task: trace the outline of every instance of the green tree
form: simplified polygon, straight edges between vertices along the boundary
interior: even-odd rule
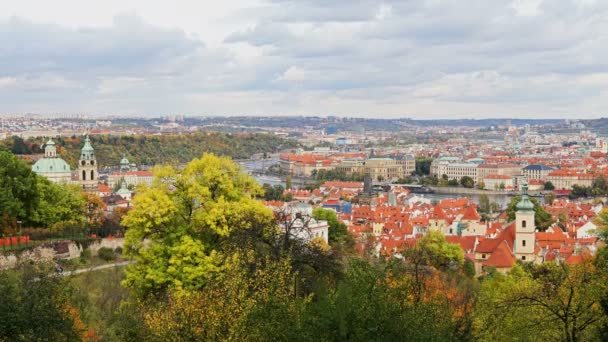
[[[124,249],[138,262],[127,268],[124,284],[144,296],[153,292],[163,291],[170,287],[189,290],[198,289],[221,270],[223,257],[223,245],[235,232],[259,229],[275,229],[272,223],[273,217],[271,211],[253,198],[261,194],[261,187],[250,177],[242,173],[239,167],[230,160],[205,153],[200,159],[195,159],[186,165],[180,172],[169,166],[155,168],[155,179],[150,187],[146,187],[133,199],[133,209],[124,216],[122,223],[127,229]],[[144,240],[148,241],[144,248]]]
[[[460,183],[463,187],[468,188],[473,188],[474,186],[474,181],[471,177],[467,176],[463,176],[460,180]]]
[[[479,197],[479,202],[478,211],[481,213],[489,213],[491,210],[489,197],[485,194],[481,194]]]
[[[483,190],[485,189],[485,182],[481,181],[480,181],[477,186],[478,189]]]
[[[38,177],[37,182],[37,188],[40,198],[36,209],[29,222],[34,226],[39,227],[48,227],[60,229],[66,226],[75,226],[80,227],[85,222],[86,206],[87,203],[84,195],[79,187],[75,185],[62,185],[54,183],[43,177]]]
[[[547,205],[552,205],[556,198],[555,194],[551,192],[551,193],[546,194],[544,198],[544,203]]]
[[[38,178],[28,165],[9,152],[0,152],[0,213],[7,216],[12,219],[20,220],[26,225],[30,224],[30,218],[33,217],[40,200],[38,189]]]
[[[286,180],[286,184],[285,188],[287,189],[291,189],[292,187],[292,177],[291,175],[287,175]]]
[[[3,270],[0,274],[0,322],[0,340],[5,341],[80,341],[85,330],[70,303],[70,297],[71,287],[66,278],[55,276],[49,264],[22,264],[15,269]]]
[[[431,164],[433,160],[432,158],[422,157],[418,156],[420,157],[416,157],[415,162],[415,174],[419,176],[423,176],[431,174],[430,173]]]
[[[552,215],[545,210],[535,197],[530,199],[534,206],[535,216],[535,227],[541,231],[544,231],[550,227],[554,222],[552,219]],[[521,196],[515,196],[509,203],[506,210],[508,219],[510,221],[515,221],[515,216],[517,203],[521,200]]]
[[[476,312],[476,326],[479,340],[556,340],[567,341],[598,340],[597,331],[608,320],[599,303],[608,291],[607,275],[593,264],[590,258],[586,258],[581,264],[573,266],[563,264],[547,263],[539,266],[529,265],[525,270],[519,265],[514,266],[509,275],[491,277],[482,283],[480,297]]]
[[[555,187],[552,182],[548,181],[544,183],[544,190],[555,190]]]
[[[328,231],[328,238],[331,243],[344,243],[352,240],[352,236],[348,231],[348,227],[343,223],[339,221],[335,212],[329,209],[319,208],[315,208],[313,211],[313,217],[317,220],[322,220],[327,221],[329,226]]]

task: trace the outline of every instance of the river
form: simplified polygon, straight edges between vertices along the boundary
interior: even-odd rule
[[[254,171],[264,171],[271,165],[278,163],[279,159],[267,159],[263,160],[254,160],[240,161],[239,164],[250,173]],[[479,194],[443,194],[434,193],[430,194],[418,194],[418,196],[431,199],[433,201],[440,201],[444,199],[465,197],[470,199],[479,205]],[[285,180],[277,176],[267,175],[253,175],[253,178],[257,180],[261,184],[280,185],[285,186]],[[502,194],[488,194],[489,202],[497,202],[504,209],[513,197]],[[539,198],[542,204],[543,198]],[[298,184],[294,184],[294,186],[298,186]]]

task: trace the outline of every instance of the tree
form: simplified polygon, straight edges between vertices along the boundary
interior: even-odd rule
[[[546,263],[538,266],[527,265],[525,270],[520,265],[515,265],[508,276],[494,276],[483,282],[476,312],[476,324],[478,336],[481,340],[527,340],[535,335],[543,340],[560,340],[564,341],[597,340],[597,329],[608,321],[600,305],[601,300],[608,291],[607,275],[595,266],[590,258],[585,258],[581,264],[572,266],[565,264]]]
[[[547,205],[552,205],[555,200],[556,197],[554,193],[549,193],[545,195],[544,199],[544,203]]]
[[[481,181],[480,181],[477,186],[479,188],[477,189],[484,190],[485,188],[485,182]]]
[[[70,293],[72,289],[66,278],[54,276],[51,265],[45,264],[27,264],[18,265],[16,269],[3,270],[0,274],[0,290],[2,294],[0,298],[0,341],[80,341],[87,330],[79,317],[78,312],[70,304]]]
[[[30,219],[30,223],[34,226],[39,227],[49,227],[59,229],[68,226],[74,226],[81,227],[85,221],[86,207],[86,199],[78,186],[74,185],[62,185],[54,183],[43,177],[37,177],[37,189],[39,196],[38,206]]]
[[[535,198],[530,198],[530,201],[534,204],[535,218],[535,227],[541,231],[544,231],[550,227],[554,222],[552,219],[552,215],[545,210]],[[521,200],[521,196],[515,196],[509,203],[506,210],[508,219],[510,222],[515,220],[516,209],[517,203]]]
[[[555,190],[555,186],[551,183],[553,182],[548,181],[544,183],[544,190]]]
[[[449,180],[447,184],[449,185],[447,186],[458,186],[459,183],[458,182],[456,179],[452,179],[450,180]]]
[[[489,213],[491,210],[490,206],[490,202],[489,197],[485,194],[481,194],[479,197],[479,204],[478,211],[482,213]]]
[[[313,211],[313,218],[317,220],[322,220],[327,221],[329,226],[328,233],[328,240],[332,243],[344,243],[352,240],[352,236],[348,231],[348,227],[343,223],[339,221],[335,212],[329,209],[315,208]]]
[[[463,187],[468,188],[473,188],[474,186],[474,181],[471,177],[467,176],[463,176],[460,180],[460,183]]]
[[[9,152],[0,152],[0,213],[9,217],[9,218],[23,221],[26,225],[30,223],[30,217],[32,217],[39,203],[39,195],[37,187],[38,182],[38,178],[28,165]]]
[[[142,188],[141,193],[133,199],[133,209],[124,216],[122,223],[127,229],[125,236],[125,250],[138,262],[127,268],[124,284],[144,297],[151,293],[163,292],[170,287],[188,290],[199,289],[221,270],[224,250],[223,245],[235,232],[253,230],[275,230],[271,211],[253,198],[261,193],[261,187],[250,177],[240,172],[240,168],[229,159],[206,154],[199,159],[194,159],[179,172],[171,166],[156,167],[154,171],[155,177],[151,186]],[[144,249],[144,240],[148,241]]]
[[[291,175],[287,175],[286,180],[286,184],[285,188],[287,189],[291,189],[292,187],[292,177]]]
[[[433,159],[432,158],[422,157],[416,157],[415,162],[415,174],[421,176],[428,175],[430,174],[430,170]]]

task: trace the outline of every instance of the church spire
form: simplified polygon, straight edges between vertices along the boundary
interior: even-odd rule
[[[527,211],[534,210],[534,205],[530,200],[528,194],[528,185],[526,181],[522,184],[522,194],[521,199],[516,206],[517,211]]]

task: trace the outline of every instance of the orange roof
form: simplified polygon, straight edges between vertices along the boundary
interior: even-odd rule
[[[474,221],[478,221],[480,218],[480,216],[477,211],[474,205],[470,205],[466,210],[463,217],[461,218],[464,220]]]
[[[492,253],[488,259],[483,262],[483,266],[492,266],[498,268],[503,268],[512,267],[516,263],[516,259],[513,255],[507,243],[503,240]]]

